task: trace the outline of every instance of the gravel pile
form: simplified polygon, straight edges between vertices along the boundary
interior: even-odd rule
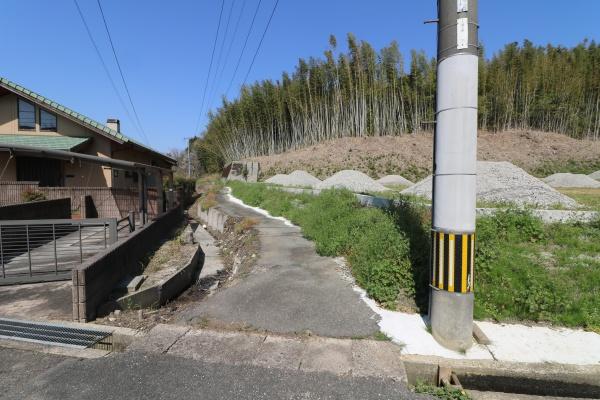
[[[383,185],[393,185],[412,186],[414,183],[403,177],[399,175],[388,175],[381,178],[376,181],[377,182]]]
[[[600,188],[600,182],[587,175],[580,174],[564,173],[557,173],[547,177],[543,179],[544,182],[551,186],[555,188]]]
[[[594,172],[588,175],[590,177],[596,180],[599,180],[600,182],[600,170],[595,172]]]
[[[296,170],[288,175],[284,174],[278,174],[266,180],[265,182],[284,186],[297,187],[308,187],[312,188],[322,182],[320,180],[309,173],[305,171],[301,170]]]
[[[560,193],[542,181],[528,174],[523,170],[508,162],[491,162],[479,161],[477,165],[477,200],[482,201],[505,203],[514,203],[520,205],[532,205],[540,207],[546,207],[558,205],[569,208],[575,208],[579,205],[571,198]],[[432,177],[430,176],[400,193],[418,195],[431,199],[432,185]]]
[[[267,183],[280,185],[284,185],[286,180],[288,176],[284,174],[277,174],[264,181]]]
[[[368,176],[361,172],[353,170],[342,170],[333,175],[317,185],[316,189],[340,188],[344,188],[356,193],[380,192],[390,190],[385,187]]]

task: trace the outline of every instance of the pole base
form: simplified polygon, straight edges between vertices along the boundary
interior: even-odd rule
[[[458,293],[446,291],[431,287],[430,308],[430,319],[432,334],[436,341],[446,348],[457,351],[464,351],[471,347],[473,343],[473,316],[474,296],[472,292],[468,293]]]

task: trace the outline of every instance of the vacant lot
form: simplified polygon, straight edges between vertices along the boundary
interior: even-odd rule
[[[313,146],[276,155],[252,158],[260,162],[263,175],[267,177],[280,173],[289,173],[297,169],[305,170],[321,179],[326,178],[338,171],[346,169],[356,169],[375,178],[390,174],[398,174],[415,182],[430,174],[433,150],[433,134],[422,133],[395,137],[342,138],[329,141]],[[590,173],[600,169],[600,142],[573,139],[561,134],[538,132],[519,132],[512,131],[495,133],[480,132],[478,138],[478,159],[484,161],[508,161],[539,177],[544,177],[557,172]]]
[[[476,294],[475,317],[481,319],[489,318],[500,321],[519,321],[547,322],[567,326],[577,326],[600,331],[600,222],[585,224],[558,224],[546,225],[525,211],[505,210],[493,217],[479,218],[477,232],[477,257],[475,287]],[[426,312],[428,287],[430,215],[428,208],[410,205],[390,210],[385,210],[361,207],[350,192],[337,190],[324,191],[318,196],[288,193],[266,185],[230,182],[234,195],[248,204],[266,209],[273,215],[285,217],[302,227],[304,235],[315,242],[318,253],[328,256],[346,256],[358,284],[386,308]]]

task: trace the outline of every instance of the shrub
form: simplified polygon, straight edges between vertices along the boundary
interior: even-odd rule
[[[21,193],[21,197],[24,202],[28,202],[45,200],[47,199],[44,193],[41,193],[43,192],[32,189],[27,189]]]

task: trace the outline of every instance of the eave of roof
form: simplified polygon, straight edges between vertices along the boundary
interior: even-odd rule
[[[98,122],[86,116],[68,108],[54,101],[36,93],[3,77],[0,77],[0,86],[16,94],[28,99],[80,124],[102,135],[119,143],[126,143],[130,142],[144,149],[161,157],[173,165],[177,164],[177,161],[170,157],[153,149],[141,144],[125,135],[114,130],[105,125]]]
[[[32,135],[10,134],[0,134],[0,144],[5,145],[20,145],[36,147],[48,149],[61,150],[65,150],[70,151],[78,148],[91,139],[89,138],[63,136]]]

